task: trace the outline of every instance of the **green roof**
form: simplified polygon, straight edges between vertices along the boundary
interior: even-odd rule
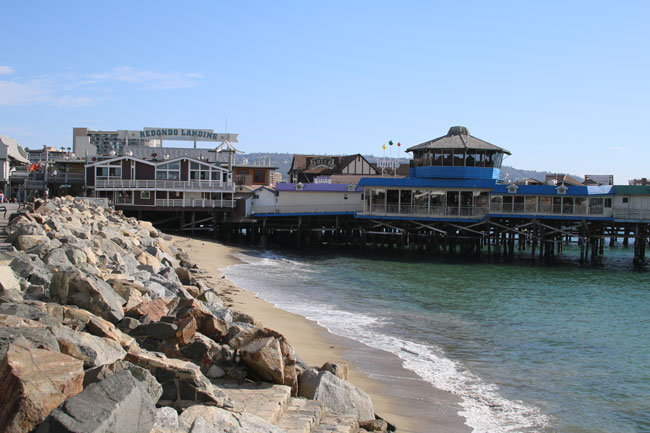
[[[613,187],[615,195],[650,195],[650,186],[630,185],[614,185]]]

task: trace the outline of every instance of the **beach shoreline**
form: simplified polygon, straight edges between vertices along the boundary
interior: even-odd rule
[[[436,389],[413,372],[402,367],[401,359],[394,354],[367,346],[360,342],[334,334],[314,321],[274,306],[254,293],[238,286],[224,277],[226,267],[243,263],[235,254],[251,251],[241,247],[225,245],[214,240],[173,235],[173,242],[184,251],[206,272],[204,276],[215,288],[230,308],[250,315],[267,327],[283,334],[295,349],[297,354],[309,365],[320,367],[324,362],[345,361],[350,369],[350,381],[370,395],[376,412],[379,416],[396,425],[399,432],[421,433],[434,431],[442,433],[467,433],[472,431],[458,413],[461,408],[459,398],[449,392]],[[358,364],[360,357],[364,362],[363,370]]]

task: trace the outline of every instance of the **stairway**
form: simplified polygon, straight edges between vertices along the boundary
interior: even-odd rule
[[[234,385],[220,384],[220,389],[232,399],[241,404],[244,412],[253,414],[282,429],[287,433],[359,433],[358,423],[355,417],[351,415],[332,414],[324,408],[320,402],[301,398],[294,398],[290,396],[290,388],[283,385],[274,385],[266,383],[251,383]]]

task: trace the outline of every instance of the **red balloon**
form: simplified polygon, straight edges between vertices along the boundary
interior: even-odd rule
[[[398,141],[397,146],[401,146],[401,143],[399,142]]]

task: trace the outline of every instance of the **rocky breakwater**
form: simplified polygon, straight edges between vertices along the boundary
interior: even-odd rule
[[[149,223],[125,217],[119,212],[70,197],[48,201],[34,211],[14,214],[4,230],[14,249],[0,252],[0,432],[150,433],[203,432],[356,432],[363,428],[378,432],[392,427],[375,416],[369,396],[347,381],[345,365],[329,363],[318,369],[305,365],[282,334],[265,328],[248,314],[229,310],[192,260]]]

